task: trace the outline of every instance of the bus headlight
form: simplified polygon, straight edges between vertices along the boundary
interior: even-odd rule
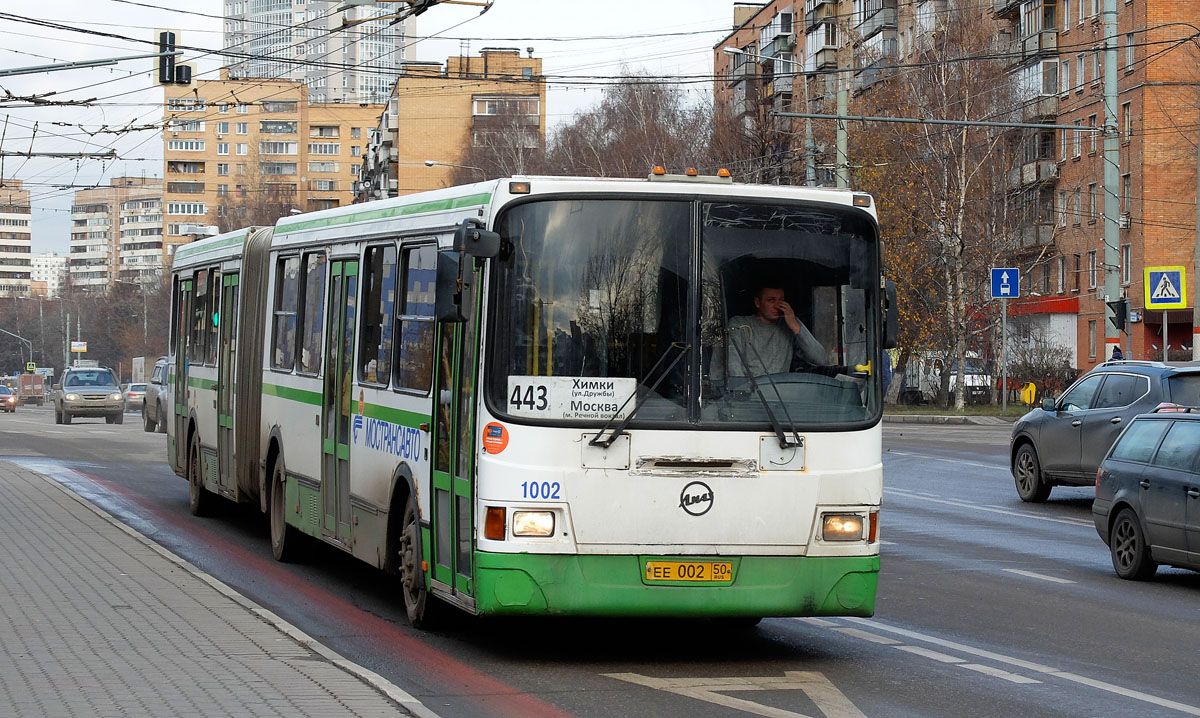
[[[514,536],[526,536],[545,537],[552,536],[554,532],[554,516],[552,511],[513,511],[512,532]]]
[[[863,538],[864,522],[862,516],[855,514],[822,514],[822,540],[829,541],[857,541]]]

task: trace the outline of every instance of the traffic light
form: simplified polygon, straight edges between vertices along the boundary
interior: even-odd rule
[[[157,83],[161,85],[190,85],[192,81],[193,66],[177,62],[177,56],[173,54],[162,54],[157,59]],[[172,30],[156,30],[157,47],[158,53],[172,53],[176,52],[177,33]]]
[[[1120,298],[1122,299],[1105,302],[1112,311],[1114,315],[1109,318],[1119,332],[1125,332],[1128,318],[1128,298]]]

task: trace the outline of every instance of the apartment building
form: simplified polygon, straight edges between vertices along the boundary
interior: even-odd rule
[[[448,186],[457,166],[474,167],[472,157],[488,151],[491,144],[502,133],[510,143],[515,135],[525,150],[544,149],[546,122],[546,87],[542,73],[542,60],[512,48],[485,48],[476,56],[449,57],[445,64],[434,62],[406,62],[382,114],[376,119],[362,167],[355,201],[378,199]]]
[[[225,0],[223,48],[229,61],[231,77],[288,80],[302,83],[309,89],[310,102],[376,103],[385,102],[406,58],[406,46],[415,29],[415,19],[410,17],[393,25],[395,15],[407,6],[401,3],[373,6],[349,6],[345,3],[321,0]]]
[[[31,273],[31,207],[29,191],[23,188],[21,180],[0,178],[0,296],[26,296],[30,293]]]
[[[1145,311],[1142,268],[1149,266],[1186,266],[1190,288],[1196,276],[1193,259],[1196,245],[1197,129],[1200,124],[1200,55],[1188,37],[1193,30],[1179,25],[1200,15],[1200,0],[1118,0],[1116,133],[1119,139],[1118,186],[1105,187],[1103,126],[1104,35],[1101,19],[1102,0],[994,0],[996,13],[1013,21],[1022,85],[1027,92],[1023,118],[1080,128],[1028,132],[1019,179],[1009,183],[1020,192],[1035,192],[1040,211],[1022,227],[1026,255],[1033,249],[1040,258],[1032,263],[1027,294],[1038,293],[1013,305],[1013,312],[1056,326],[1059,343],[1074,347],[1078,367],[1085,370],[1104,360],[1112,350],[1105,345],[1105,292],[1104,202],[1107,193],[1119,201],[1117,264],[1121,292],[1129,298],[1133,322],[1129,328],[1132,349],[1126,358],[1160,359],[1165,345],[1173,359],[1191,359],[1192,310]]]
[[[33,255],[31,270],[31,293],[36,296],[51,298],[59,297],[67,279],[67,257],[59,256],[55,251]]]
[[[140,177],[118,177],[111,179],[109,185],[76,191],[72,208],[72,226],[69,246],[68,281],[73,289],[89,292],[107,292],[116,281],[161,282],[163,264],[162,233],[141,236],[126,205],[144,203],[161,206],[163,191],[163,179]],[[135,252],[139,255],[136,263],[129,262]]]
[[[165,86],[164,139],[165,178],[163,240],[168,258],[176,245],[191,241],[196,226],[234,227],[267,222],[293,210],[304,212],[350,204],[369,132],[384,109],[383,104],[310,103],[308,89],[301,81],[232,79],[225,68],[218,80],[199,80],[194,87]]]

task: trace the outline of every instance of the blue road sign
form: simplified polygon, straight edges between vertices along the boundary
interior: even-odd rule
[[[1187,307],[1186,268],[1181,266],[1159,266],[1144,268],[1145,308],[1150,309],[1174,309]]]
[[[991,268],[991,293],[993,299],[1008,298],[1019,298],[1020,270],[1016,268]]]

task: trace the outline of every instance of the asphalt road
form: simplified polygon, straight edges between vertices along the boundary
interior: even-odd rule
[[[433,633],[409,628],[396,589],[378,573],[337,552],[320,548],[303,564],[277,564],[271,559],[266,522],[252,510],[231,506],[214,519],[196,519],[187,512],[187,485],[165,465],[165,435],[143,433],[136,414],[120,427],[89,419],[57,427],[50,408],[26,408],[0,418],[0,456],[50,475],[349,658],[387,677],[441,716],[955,716],[1200,715],[1200,688],[1195,679],[1195,637],[1200,634],[1200,574],[1162,568],[1156,581],[1142,584],[1118,580],[1090,520],[1090,489],[1057,487],[1045,505],[1025,505],[1017,499],[1007,467],[1007,427],[895,425],[885,426],[885,504],[882,521],[883,565],[875,619],[767,619],[754,629],[738,630],[705,621],[458,620]]]

